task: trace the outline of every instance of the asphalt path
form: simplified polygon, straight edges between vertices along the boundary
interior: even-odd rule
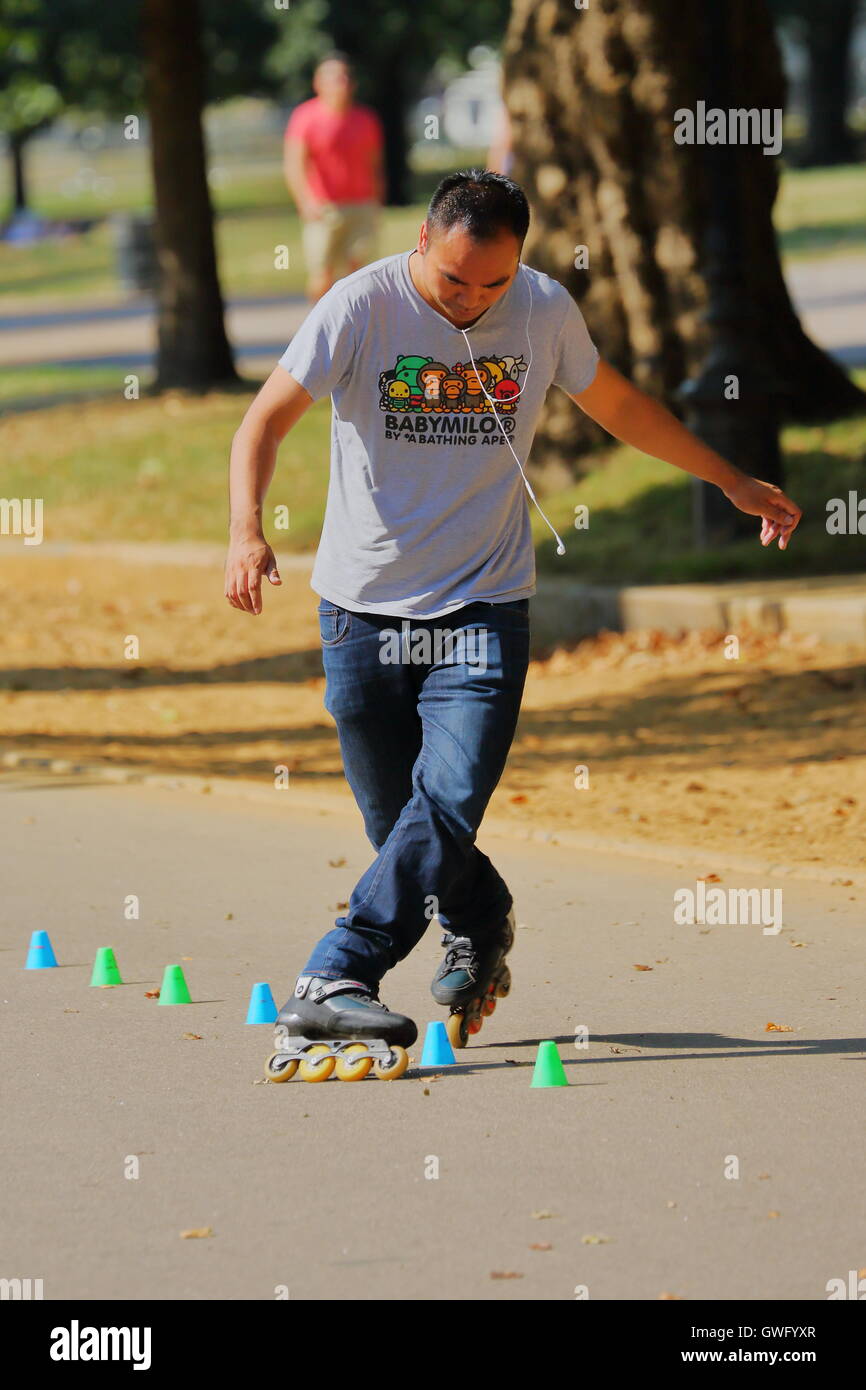
[[[827,1282],[866,1265],[862,1158],[864,1142],[863,889],[793,880],[783,882],[783,929],[774,936],[757,925],[676,925],[673,898],[700,870],[485,835],[478,838],[513,888],[519,928],[512,956],[513,989],[453,1067],[426,1074],[415,1064],[399,1082],[264,1083],[271,1029],[244,1024],[251,985],[267,980],[281,1005],[314,939],[326,929],[372,855],[357,814],[311,807],[274,790],[273,803],[18,772],[0,777],[3,902],[0,960],[4,1067],[0,1186],[3,1278],[43,1278],[45,1298],[275,1299],[479,1300],[659,1299],[827,1299]],[[415,952],[384,979],[382,998],[419,1022],[418,1060],[426,1022],[444,1016],[428,992],[441,951],[435,922]],[[570,1084],[553,1090],[530,1088],[538,1042],[555,1040]],[[168,1008],[145,996],[172,962],[183,963],[194,1003]],[[110,990],[88,985],[96,948],[114,946],[125,984]],[[24,971],[30,931],[48,930],[60,968]],[[138,920],[123,915],[128,894],[139,900]]]

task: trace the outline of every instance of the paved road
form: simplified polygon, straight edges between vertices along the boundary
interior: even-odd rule
[[[44,311],[11,300],[0,320],[0,364],[114,365],[121,369],[152,364],[155,345],[155,322],[150,302],[138,295],[125,305],[114,300],[97,303],[86,310]],[[848,366],[866,365],[866,256],[848,256],[794,262],[786,274],[792,295],[808,334]],[[229,301],[226,317],[228,333],[238,359],[257,368],[269,361],[273,365],[306,315],[308,306],[300,295],[265,298],[246,297]]]
[[[281,1003],[314,935],[325,929],[370,856],[356,815],[309,810],[274,792],[274,806],[144,787],[18,775],[0,780],[0,842],[4,847],[2,953],[0,957],[5,1084],[0,1213],[4,1235],[0,1277],[43,1278],[45,1298],[269,1299],[282,1284],[297,1298],[568,1300],[585,1284],[592,1299],[826,1298],[826,1283],[866,1264],[862,1177],[864,1068],[862,890],[784,882],[784,931],[766,937],[758,926],[674,926],[672,891],[694,883],[694,867],[665,867],[482,836],[480,841],[508,875],[522,924],[512,958],[516,986],[456,1068],[427,1083],[416,1071],[397,1083],[257,1085],[271,1030],[243,1024],[250,983],[267,978]],[[440,1015],[427,990],[440,951],[433,927],[415,953],[386,978],[383,997],[424,1024]],[[529,1089],[536,1044],[556,1038],[571,1082],[566,1090]],[[183,960],[195,1003],[172,1010],[145,998],[167,963]],[[87,986],[95,949],[114,944],[127,985],[109,992]],[[62,968],[39,973],[21,969],[32,928],[48,928]],[[140,897],[140,921],[122,918],[127,894]],[[591,1030],[586,1052],[572,1045],[578,1024]],[[205,1226],[212,1238],[183,1240],[180,1231]],[[139,1178],[123,1176],[132,1155],[140,1162]],[[731,1155],[739,1161],[739,1179],[725,1178]],[[767,1033],[769,1020],[794,1031]]]

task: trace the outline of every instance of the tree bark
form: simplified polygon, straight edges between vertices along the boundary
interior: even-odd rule
[[[24,153],[27,137],[16,133],[11,133],[8,138],[8,142],[13,196],[12,208],[13,214],[26,210],[28,205],[24,158]]]
[[[202,117],[204,101],[204,73],[199,0],[142,0],[142,48],[151,137],[150,148],[156,202],[156,237],[159,266],[158,303],[158,364],[155,391],[175,387],[199,391],[214,385],[239,381],[224,327],[224,307],[218,276]]]
[[[810,7],[805,16],[805,31],[809,57],[807,86],[808,114],[808,134],[800,163],[805,166],[822,166],[847,162],[855,158],[855,143],[846,121],[851,88],[851,45],[858,0],[825,0],[825,3]]]
[[[571,0],[515,0],[504,46],[505,91],[514,135],[514,177],[526,190],[533,212],[524,259],[564,283],[580,305],[601,354],[644,389],[680,413],[676,392],[686,377],[694,376],[707,350],[705,244],[708,204],[705,146],[678,145],[674,139],[675,113],[702,98],[702,5],[682,5],[679,0],[606,0],[580,11]],[[745,290],[762,353],[773,366],[794,406],[789,418],[821,419],[866,406],[866,399],[839,367],[806,337],[792,308],[781,270],[771,214],[777,187],[776,163],[757,145],[742,145],[736,150]],[[769,16],[759,0],[728,0],[732,38],[735,107],[784,107],[784,79]],[[574,453],[605,436],[557,391],[551,394],[533,451],[535,472],[550,484],[575,475]],[[588,269],[575,269],[576,247],[588,248]]]

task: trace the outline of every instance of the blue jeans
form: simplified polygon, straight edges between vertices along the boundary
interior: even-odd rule
[[[516,727],[529,659],[529,599],[506,603],[473,602],[441,618],[410,620],[379,613],[355,613],[323,598],[318,607],[326,687],[324,704],[337,726],[345,773],[363,816],[366,832],[378,855],[353,889],[347,911],[315,946],[303,972],[333,979],[354,978],[376,988],[385,972],[410,953],[436,914],[443,928],[480,942],[500,925],[513,904],[508,888],[490,861],[474,844],[488,802],[501,776]]]

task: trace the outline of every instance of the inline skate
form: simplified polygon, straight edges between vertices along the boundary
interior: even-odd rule
[[[437,1003],[449,1005],[451,1010],[445,1029],[453,1048],[462,1048],[468,1045],[469,1037],[480,1032],[484,1018],[493,1013],[497,999],[508,995],[511,985],[511,973],[504,959],[513,944],[516,924],[511,908],[500,928],[476,946],[470,938],[445,931],[440,944],[449,948],[432,981],[431,991]]]
[[[298,979],[294,993],[280,1011],[275,1026],[275,1050],[264,1067],[268,1081],[282,1083],[297,1075],[307,1082],[325,1081],[334,1073],[343,1081],[362,1080],[373,1070],[376,1077],[385,1080],[397,1079],[406,1072],[410,1060],[405,1048],[415,1042],[418,1030],[412,1019],[392,1012],[377,999],[377,992],[363,982],[347,979],[335,980],[305,974]]]

